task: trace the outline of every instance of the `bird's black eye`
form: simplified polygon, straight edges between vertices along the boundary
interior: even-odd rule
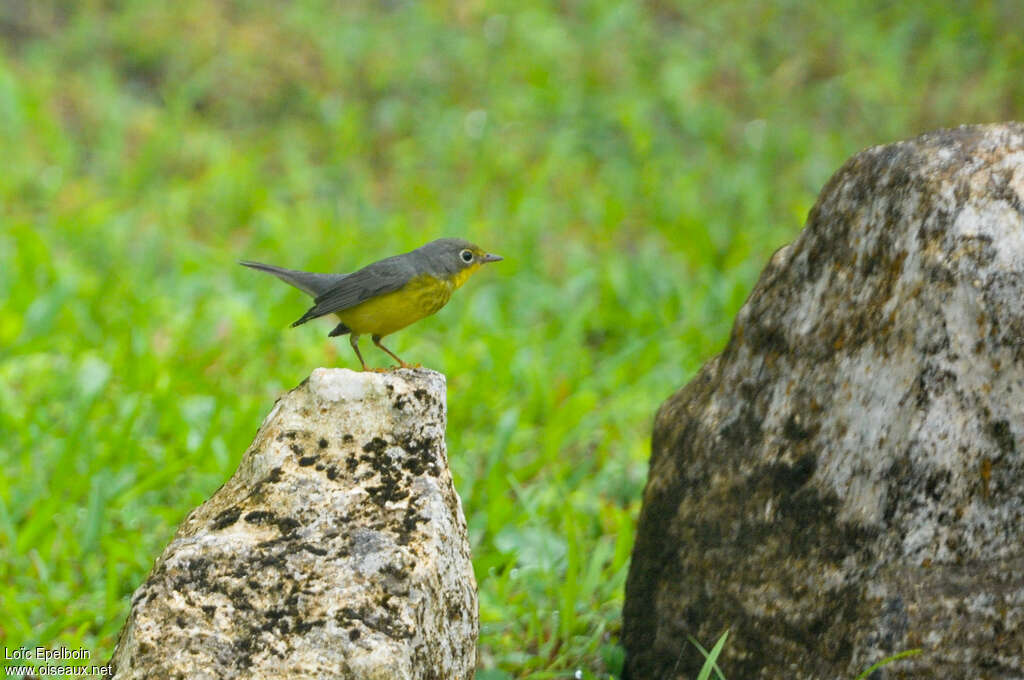
[[[472,252],[467,249],[463,249],[459,255],[463,262],[468,263],[472,262],[474,257]]]

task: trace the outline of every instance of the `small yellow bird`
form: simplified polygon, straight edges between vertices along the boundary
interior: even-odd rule
[[[484,264],[499,261],[504,258],[485,252],[480,247],[461,239],[447,238],[433,241],[412,251],[375,262],[351,274],[325,274],[291,270],[258,262],[242,261],[241,265],[269,273],[314,297],[315,305],[291,326],[297,326],[312,319],[334,313],[341,322],[328,335],[332,337],[351,333],[350,342],[364,370],[369,370],[359,350],[358,339],[362,334],[370,334],[375,344],[406,368],[411,366],[381,344],[382,338],[438,311],[449,301],[453,292]]]

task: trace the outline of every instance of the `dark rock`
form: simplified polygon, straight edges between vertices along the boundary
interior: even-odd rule
[[[872,680],[903,678],[1024,678],[1024,124],[1003,124],[942,131],[856,154],[826,185],[798,240],[776,252],[738,317],[726,349],[660,408],[655,423],[649,474],[626,591],[623,637],[630,680],[693,678],[704,660],[687,635],[709,647],[724,630],[732,631],[719,664],[729,679],[851,679],[883,657],[915,647],[924,652],[874,673]]]

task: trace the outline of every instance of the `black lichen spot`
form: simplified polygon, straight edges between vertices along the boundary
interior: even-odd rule
[[[323,556],[327,554],[327,550],[320,548],[308,543],[303,543],[300,547],[310,553],[319,556]]]
[[[354,628],[349,631],[349,637],[350,641],[357,641],[361,636],[361,632],[358,628]]]
[[[411,541],[412,535],[416,533],[420,523],[425,523],[429,522],[429,518],[418,514],[412,503],[407,506],[398,534],[397,543],[401,545],[408,545]]]
[[[351,434],[346,434],[342,436],[342,440],[343,444],[347,444],[353,442],[355,437]]]
[[[152,593],[144,590],[144,588],[138,591],[133,596],[130,603],[132,608],[136,607],[141,603],[143,603],[149,599],[149,597]],[[158,573],[154,572],[154,577]]]
[[[298,456],[302,456],[304,453],[304,449],[297,444],[290,444],[290,449]]]
[[[254,497],[258,498],[263,486],[267,484],[273,484],[281,480],[281,468],[279,467],[273,469],[269,475],[255,483],[251,492],[249,495],[250,498]]]
[[[216,606],[212,605],[204,605],[200,607],[207,617],[212,619],[216,611]]]
[[[383,608],[384,612],[374,611],[367,605],[362,605],[358,609],[351,607],[345,607],[335,615],[335,620],[341,625],[347,628],[354,629],[351,622],[356,621],[393,639],[407,639],[413,636],[413,632],[408,626],[401,624],[399,612],[386,599],[379,603]]]
[[[282,534],[288,533],[300,526],[300,522],[293,518],[282,518],[277,521],[277,527]]]
[[[234,588],[226,592],[227,596],[231,601],[233,607],[237,610],[253,611],[253,607],[246,592],[241,588]]]
[[[252,637],[243,637],[233,641],[232,646],[236,651],[239,658],[238,664],[244,668],[250,667],[253,663],[252,656],[257,645]],[[255,635],[255,631],[253,631],[252,635]]]
[[[265,622],[262,626],[262,630],[267,631],[275,631],[280,634],[288,634],[291,630],[291,626],[288,620],[284,619]]]
[[[263,612],[264,616],[271,621],[277,621],[281,619],[286,615],[286,611],[279,608],[275,609],[271,608]]]
[[[412,456],[422,458],[430,454],[434,441],[431,437],[417,437],[414,435],[405,435],[397,443]]]
[[[328,447],[328,441],[324,438],[320,438],[319,442],[318,443],[319,448],[324,449]]]
[[[255,546],[261,551],[254,562],[256,570],[271,570],[280,572],[284,572],[287,568],[287,562],[286,557],[288,553],[284,549],[284,544],[289,542],[289,538],[284,536],[279,536],[277,538],[259,543]]]
[[[751,323],[747,330],[748,345],[760,354],[781,356],[787,354],[790,348],[785,332],[779,327],[763,323]]]
[[[173,589],[179,591],[189,590],[195,588],[204,592],[211,589],[211,581],[210,572],[213,565],[210,559],[201,557],[185,561],[180,570],[175,570],[168,581]]]
[[[386,450],[388,445],[386,441],[379,437],[375,437],[364,445],[362,450],[367,453],[379,454]]]
[[[989,435],[995,442],[1003,454],[1008,455],[1012,455],[1016,454],[1016,445],[1008,420],[1000,420],[992,422],[988,425],[987,431]]]
[[[315,619],[308,621],[297,621],[293,627],[294,632],[301,634],[309,631],[314,627],[320,627],[324,625],[325,621],[322,619]]]
[[[221,512],[215,517],[211,527],[215,531],[224,529],[232,525],[237,521],[241,514],[241,510],[237,507],[234,506]]]
[[[330,466],[327,470],[326,474],[329,480],[333,480],[337,479],[339,473],[335,466]]]
[[[942,369],[932,364],[927,364],[921,372],[915,382],[916,397],[915,404],[918,408],[923,410],[932,402],[934,398],[943,394],[956,385],[957,377],[952,371]]]
[[[379,482],[373,486],[365,486],[371,500],[381,507],[390,502],[395,502],[405,498],[409,495],[408,486],[408,477],[393,457],[388,454],[389,444],[380,437],[376,437],[363,446],[364,454],[358,457],[358,462],[350,458],[345,462],[351,473],[359,462],[366,463],[370,469],[364,474],[357,476],[356,481],[369,480],[377,476]],[[411,463],[415,467],[417,463]]]
[[[952,472],[948,470],[934,471],[925,478],[924,490],[928,497],[937,503],[941,503],[943,499],[945,491],[948,487],[952,477]]]
[[[380,568],[379,572],[384,575],[400,580],[405,580],[408,576],[408,571],[398,566],[390,564],[385,564]]]
[[[388,475],[383,477],[380,485],[369,487],[366,489],[372,501],[382,508],[388,502],[396,502],[405,498],[410,494],[407,489],[400,488],[398,480],[393,476]]]
[[[793,464],[779,463],[768,466],[767,473],[770,479],[773,490],[777,493],[793,493],[803,486],[814,474],[817,464],[817,458],[814,454],[808,453],[797,459]]]
[[[303,467],[309,466],[314,464],[319,458],[319,456],[306,456],[299,459],[298,464]]]
[[[410,455],[402,461],[402,468],[411,474],[418,476],[428,471],[432,476],[437,476],[437,468],[434,462],[433,449],[434,439],[427,437],[418,438],[412,435],[407,435],[400,440],[399,445]]]
[[[260,525],[274,523],[276,519],[276,515],[272,512],[268,511],[252,511],[245,515],[244,520],[250,523]]]
[[[417,456],[411,456],[402,461],[402,467],[411,474],[418,476],[422,474],[427,469],[428,462]]]

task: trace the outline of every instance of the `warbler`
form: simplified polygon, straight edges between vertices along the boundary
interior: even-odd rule
[[[503,260],[500,256],[485,252],[478,246],[462,239],[446,238],[430,242],[412,251],[377,261],[351,274],[331,274],[304,272],[251,261],[240,261],[241,265],[269,273],[312,296],[315,304],[300,318],[290,325],[294,327],[332,313],[341,321],[328,335],[332,337],[350,334],[350,343],[365,372],[369,369],[359,349],[358,341],[361,335],[370,333],[373,343],[406,368],[411,366],[381,343],[382,338],[438,311],[449,301],[453,292],[484,264]]]

